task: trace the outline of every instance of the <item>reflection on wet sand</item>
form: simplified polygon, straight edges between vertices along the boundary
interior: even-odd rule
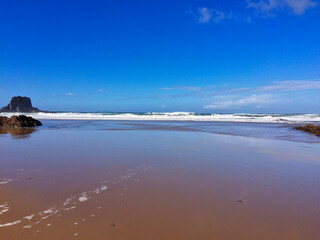
[[[106,130],[113,130],[117,131],[126,130],[158,130],[177,131],[182,131],[199,132],[203,132],[202,130],[196,129],[189,127],[177,126],[173,126],[169,124],[168,125],[150,124],[140,124],[134,123],[136,124],[122,123],[118,124],[121,126],[127,126],[131,128],[115,128],[103,129]]]
[[[22,139],[29,138],[31,134],[38,130],[35,128],[27,128],[11,127],[0,127],[0,134],[11,134],[12,138],[15,139]]]
[[[165,239],[186,240],[246,240],[250,239],[273,240],[315,240],[320,234],[320,210],[318,206],[320,199],[320,151],[319,144],[232,136],[195,131],[184,131],[179,127],[172,128],[166,124],[158,127],[152,124],[150,126],[130,125],[130,129],[137,128],[145,131],[102,131],[84,127],[76,128],[78,122],[70,122],[67,128],[58,129],[42,128],[27,141],[14,141],[10,138],[0,138],[0,174],[0,239],[26,240],[113,239],[161,240]],[[99,122],[101,129],[111,128],[104,122]],[[118,128],[120,124],[112,125]]]

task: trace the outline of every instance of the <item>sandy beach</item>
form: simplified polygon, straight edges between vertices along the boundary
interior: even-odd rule
[[[320,148],[316,137],[296,131],[286,125],[265,124],[209,123],[138,122],[76,121],[43,121],[44,125],[35,131],[23,131],[21,136],[15,132],[2,131],[0,137],[1,146],[0,151],[0,239],[12,240],[29,239],[214,239],[254,239],[315,240],[320,234],[320,173]],[[226,132],[226,124],[234,124],[233,134]],[[275,132],[269,129],[282,129]],[[264,135],[259,132],[269,132]],[[250,135],[246,134],[250,128]]]
[[[90,1],[74,0],[64,1],[2,0],[0,6],[0,240],[289,240],[320,240],[320,0],[232,0]]]

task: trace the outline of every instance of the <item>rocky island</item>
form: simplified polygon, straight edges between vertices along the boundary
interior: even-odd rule
[[[28,113],[43,112],[39,110],[39,109],[32,106],[31,99],[27,97],[26,97],[17,96],[12,98],[10,102],[7,106],[0,109],[0,112],[11,112],[9,113],[22,112]],[[16,127],[33,127],[42,126],[41,122],[31,117],[29,117],[24,115],[20,115],[18,116],[12,116],[9,118],[4,116],[0,116],[0,127],[5,127],[9,128]]]
[[[27,97],[15,96],[17,97],[13,97],[10,102],[7,106],[0,109],[0,112],[23,112],[28,113],[43,112],[40,110],[32,106],[31,99]]]

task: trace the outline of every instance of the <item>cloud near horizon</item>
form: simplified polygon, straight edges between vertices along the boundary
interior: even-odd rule
[[[216,87],[213,85],[211,86],[205,87],[201,87],[185,86],[181,86],[167,87],[161,89],[163,90],[180,90],[194,92],[206,90],[208,90]]]
[[[309,90],[320,89],[320,80],[292,80],[290,81],[276,81],[272,82],[275,84],[269,86],[259,87],[255,89],[258,91],[288,91],[305,90]]]
[[[205,105],[204,108],[207,109],[221,109],[219,110],[228,109],[238,109],[242,107],[246,107],[263,108],[267,107],[271,104],[277,103],[281,100],[280,99],[279,97],[272,94],[262,94],[258,95],[256,94],[252,94],[254,95],[246,96],[247,97],[230,96],[225,100],[219,100],[211,104]]]
[[[271,105],[277,103],[282,102],[287,98],[283,98],[278,94],[283,94],[288,92],[299,91],[303,91],[320,90],[320,78],[315,80],[301,80],[279,81],[275,81],[269,85],[252,88],[247,87],[241,88],[230,88],[228,89],[215,87],[212,91],[208,91],[210,87],[183,87],[183,86],[168,88],[164,88],[167,90],[182,90],[188,92],[185,94],[166,95],[167,97],[169,96],[177,98],[178,97],[186,97],[207,98],[211,98],[210,103],[203,106],[206,109],[238,109],[242,107],[267,108]],[[197,89],[197,91],[193,90]]]
[[[247,93],[270,92],[280,92],[304,90],[313,90],[320,89],[320,79],[313,80],[298,80],[278,81],[274,81],[270,85],[253,88],[240,88],[220,89],[215,87],[215,91],[205,91],[211,89],[215,86],[202,87],[190,87],[186,86],[172,87],[162,88],[162,90],[182,90],[192,92],[194,92],[196,89],[199,95],[199,91],[200,93],[206,96],[215,95],[222,95],[230,93]]]

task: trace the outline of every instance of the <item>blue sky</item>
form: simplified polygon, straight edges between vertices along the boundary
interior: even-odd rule
[[[289,113],[295,112],[320,113],[320,2],[315,0],[266,0],[194,1],[189,0],[163,1],[80,1],[26,1],[2,0],[0,6],[0,106],[6,105],[13,96],[19,95],[31,97],[35,106],[45,110],[88,111],[178,111],[211,112]]]

